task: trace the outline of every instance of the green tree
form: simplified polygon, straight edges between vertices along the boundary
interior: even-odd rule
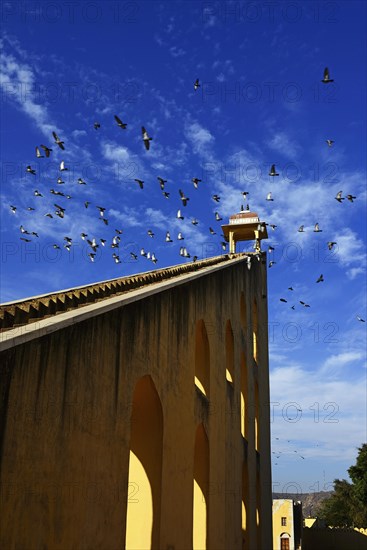
[[[367,444],[363,444],[358,450],[359,451],[355,465],[351,466],[348,471],[352,484],[345,480],[334,479],[334,494],[329,498],[323,501],[319,507],[318,512],[318,516],[325,521],[328,525],[336,527],[367,527]]]

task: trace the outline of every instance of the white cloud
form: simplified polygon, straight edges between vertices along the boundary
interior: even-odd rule
[[[213,144],[215,139],[213,135],[206,129],[197,122],[185,123],[185,135],[193,147],[194,153],[199,155],[206,160],[212,160],[211,147]]]
[[[268,147],[273,150],[283,155],[284,157],[294,159],[296,158],[301,150],[300,146],[293,139],[289,137],[283,132],[277,132],[272,138],[272,139],[267,142]]]
[[[15,102],[19,108],[29,116],[36,124],[39,129],[43,132],[45,136],[49,136],[53,129],[58,131],[54,124],[50,124],[50,117],[46,107],[37,103],[35,89],[36,79],[35,75],[30,66],[20,63],[11,55],[3,52],[1,57],[0,74],[0,85],[6,97],[11,101]]]

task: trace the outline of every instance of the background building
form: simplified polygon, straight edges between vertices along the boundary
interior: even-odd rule
[[[1,548],[97,549],[114,550],[118,548],[180,550],[195,549],[251,550],[272,549],[268,346],[265,254],[251,255],[240,254],[216,258],[109,281],[1,306],[1,509]]]
[[[273,499],[273,550],[301,550],[303,517],[302,516],[302,504],[300,501],[296,502],[291,499]]]

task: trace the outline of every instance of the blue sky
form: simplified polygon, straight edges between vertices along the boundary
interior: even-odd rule
[[[222,254],[220,225],[243,204],[241,191],[249,191],[248,204],[264,221],[278,225],[264,245],[276,248],[268,257],[276,262],[268,271],[273,465],[273,490],[308,491],[330,489],[335,477],[344,478],[366,436],[366,325],[355,316],[366,318],[366,103],[366,6],[364,2],[97,2],[88,2],[5,2],[2,7],[1,112],[1,234],[2,248],[1,301],[8,301],[187,261],[178,253],[183,242],[190,254],[201,258]],[[99,245],[93,264],[89,258],[90,246],[79,237],[82,231],[91,239],[106,239],[106,246]],[[113,261],[110,244],[116,228],[122,230],[118,264]],[[180,205],[179,188],[190,198],[182,220],[175,218]],[[53,149],[49,159],[35,157],[35,146],[43,143]],[[21,240],[20,225],[39,234],[28,243]],[[153,139],[149,152],[143,147],[141,125]],[[334,200],[339,190],[357,197],[354,202]],[[326,65],[335,83],[320,83]],[[64,152],[53,141],[52,130],[66,143]],[[156,254],[157,264],[140,255],[140,249]],[[161,192],[157,177],[166,179],[167,200]],[[66,208],[63,220],[55,215],[55,203]],[[108,225],[104,224],[95,205],[104,206]],[[272,179],[268,174],[271,164],[275,164],[280,176]],[[64,248],[64,236],[74,239],[70,253]],[[114,121],[115,113],[128,125],[124,131]],[[50,194],[50,188],[71,195],[71,199]],[[197,190],[190,181],[195,177],[202,179]],[[338,243],[330,253],[327,246],[329,240]],[[170,232],[173,243],[165,243],[166,230]],[[69,171],[58,171],[62,159]],[[145,180],[141,191],[134,178]],[[212,200],[213,193],[222,197],[218,204]],[[317,221],[323,232],[312,232]],[[195,228],[190,222],[194,217],[200,222]],[[202,86],[194,91],[196,77]],[[37,174],[26,173],[28,164]],[[56,184],[60,174],[66,183]],[[176,240],[181,230],[185,241]],[[325,282],[315,283],[321,273]],[[36,188],[44,197],[34,197]],[[299,299],[311,305],[304,309]],[[218,211],[223,222],[214,220]],[[336,142],[328,148],[327,138]],[[265,200],[270,191],[274,201]],[[76,183],[80,176],[87,185]]]

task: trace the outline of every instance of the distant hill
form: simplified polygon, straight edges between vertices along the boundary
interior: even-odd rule
[[[291,493],[287,494],[283,493],[273,493],[272,496],[273,499],[291,499],[295,501],[302,501],[302,507],[303,517],[314,517],[317,513],[317,509],[320,503],[324,500],[328,498],[332,495],[334,491],[321,491],[323,492],[302,493],[304,494]]]

